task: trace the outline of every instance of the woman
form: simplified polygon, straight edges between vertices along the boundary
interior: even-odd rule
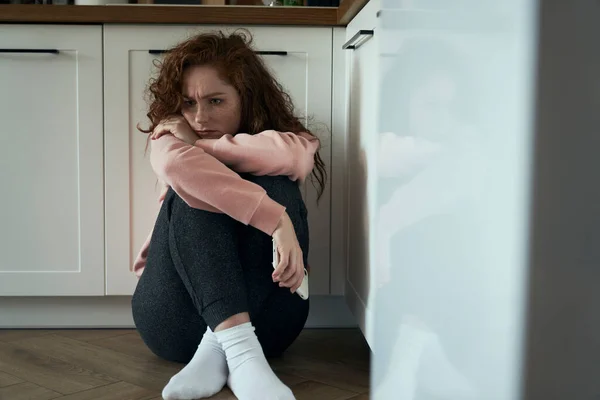
[[[305,208],[297,182],[290,179],[300,176],[314,160],[321,192],[326,178],[322,162],[316,151],[319,142],[308,133],[294,135],[307,130],[293,113],[291,101],[251,48],[244,35],[202,34],[178,45],[165,57],[156,80],[151,84],[150,129],[144,131],[152,134],[151,161],[157,176],[169,186],[152,234],[143,271],[138,268],[139,281],[132,300],[133,317],[142,339],[155,354],[170,361],[189,362],[185,368],[171,379],[163,392],[165,399],[191,399],[208,397],[220,391],[226,382],[239,399],[294,399],[293,394],[273,373],[265,357],[279,355],[294,341],[304,326],[308,313],[308,303],[293,293],[301,283],[308,250],[308,229]],[[281,262],[274,271],[272,265],[272,238],[276,241]],[[257,155],[278,155],[281,151],[293,159],[272,156],[268,163],[257,159]],[[218,160],[219,155],[227,164],[246,174],[242,178]],[[222,151],[224,143],[244,151]],[[271,129],[287,133],[264,132]],[[311,163],[303,161],[311,154]]]

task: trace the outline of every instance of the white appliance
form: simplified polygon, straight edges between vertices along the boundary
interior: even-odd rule
[[[600,399],[600,142],[600,1],[474,1],[418,1],[381,0],[379,58],[381,75],[378,128],[371,146],[377,167],[375,231],[371,244],[371,286],[370,297],[373,362],[372,399],[417,400],[568,400]]]

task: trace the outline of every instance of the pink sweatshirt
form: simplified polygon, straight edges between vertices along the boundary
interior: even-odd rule
[[[284,175],[295,181],[304,181],[314,168],[314,157],[319,145],[318,139],[306,133],[298,134],[269,130],[254,135],[244,134],[226,135],[218,139],[200,139],[192,146],[170,135],[165,135],[158,139],[151,141],[151,164],[159,179],[167,184],[158,201],[162,202],[169,186],[191,207],[226,214],[238,221],[255,227],[269,235],[273,233],[285,208],[268,197],[262,187],[240,177],[236,172],[258,175]],[[151,231],[137,256],[132,269],[138,277],[142,274],[145,265],[152,233]]]

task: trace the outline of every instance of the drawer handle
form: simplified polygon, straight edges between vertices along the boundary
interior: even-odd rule
[[[360,30],[342,46],[342,49],[347,50],[353,50],[358,48],[368,40],[368,39],[363,41],[358,45],[354,45],[359,37],[364,36],[368,36],[370,39],[374,34],[374,30]]]
[[[59,54],[59,50],[55,49],[6,49],[2,48],[1,50],[0,48],[0,53],[26,53],[45,54]]]
[[[289,52],[285,51],[257,51],[254,53],[261,55],[272,55],[283,56],[287,56]]]
[[[287,51],[256,51],[256,54],[263,55],[270,55],[285,56],[289,55]],[[167,53],[171,50],[159,49],[149,49],[148,52],[155,55]]]

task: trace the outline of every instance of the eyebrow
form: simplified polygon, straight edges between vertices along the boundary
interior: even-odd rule
[[[210,98],[212,97],[224,95],[226,94],[223,92],[213,92],[208,94],[207,94],[203,96],[202,95],[202,99]],[[184,97],[190,99],[188,98],[192,98],[192,97],[184,93],[183,96]]]

